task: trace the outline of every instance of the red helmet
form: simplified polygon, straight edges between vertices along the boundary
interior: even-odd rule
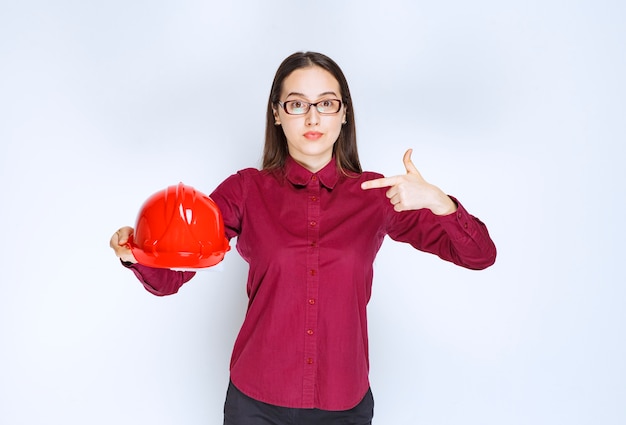
[[[223,260],[226,252],[230,250],[229,242],[225,236],[223,220],[219,209],[211,198],[189,186],[180,183],[176,186],[171,186],[154,194],[145,201],[138,215],[134,233],[129,241],[133,255],[140,264],[160,268],[203,268],[213,266]]]

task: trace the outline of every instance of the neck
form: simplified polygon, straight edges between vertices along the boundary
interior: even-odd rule
[[[318,159],[310,158],[303,159],[297,158],[292,156],[295,162],[296,162],[311,172],[316,173],[322,169],[327,165],[328,165],[333,158],[332,157],[328,158],[322,158]]]

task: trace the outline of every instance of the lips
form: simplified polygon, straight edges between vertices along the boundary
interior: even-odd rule
[[[304,135],[305,138],[309,140],[317,140],[322,137],[323,133],[312,131],[308,132],[307,131]]]

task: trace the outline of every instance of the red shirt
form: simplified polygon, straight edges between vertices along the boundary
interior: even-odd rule
[[[397,213],[385,195],[386,189],[361,190],[361,182],[381,177],[378,173],[367,172],[349,177],[339,174],[333,161],[317,173],[312,173],[289,158],[284,173],[245,169],[229,177],[210,195],[221,210],[229,238],[237,237],[237,250],[250,266],[247,287],[249,302],[246,317],[234,346],[231,362],[231,380],[237,388],[254,399],[278,406],[332,410],[347,410],[357,405],[369,388],[368,374],[369,368],[366,306],[370,298],[373,274],[373,262],[385,235],[467,268],[480,269],[490,266],[495,261],[496,251],[485,226],[460,205],[454,214],[437,216],[427,209]],[[132,265],[133,269],[148,290],[157,295],[173,294],[194,274]]]

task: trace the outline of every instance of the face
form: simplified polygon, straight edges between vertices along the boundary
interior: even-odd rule
[[[311,106],[306,114],[300,115],[288,115],[280,105],[275,108],[274,113],[277,122],[281,125],[287,140],[288,150],[291,157],[311,171],[316,172],[329,163],[332,158],[333,147],[340,133],[342,125],[345,119],[345,107],[343,103],[339,112],[332,114],[320,114],[316,108]],[[339,84],[332,74],[322,68],[314,66],[295,70],[283,81],[280,102],[301,101],[311,103],[332,99],[342,99]]]

